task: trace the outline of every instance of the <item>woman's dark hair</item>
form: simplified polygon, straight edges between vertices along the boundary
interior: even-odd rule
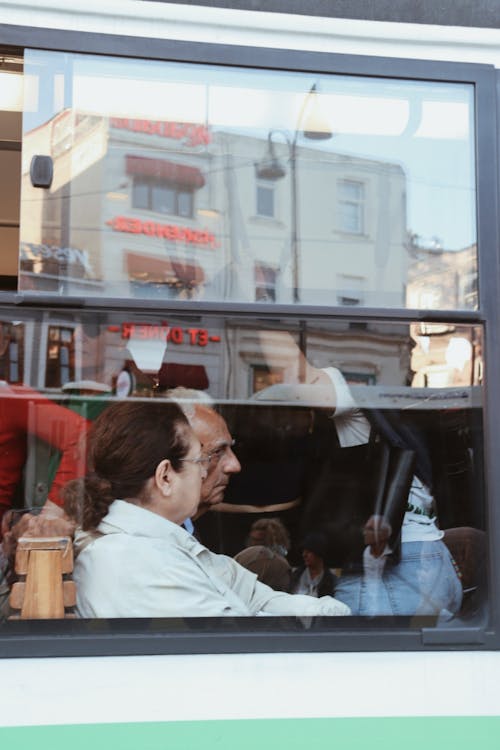
[[[89,474],[83,479],[69,483],[64,490],[65,510],[84,530],[95,529],[107,512],[112,502],[118,498],[140,498],[145,482],[154,475],[157,465],[167,457],[176,472],[182,469],[182,461],[189,449],[189,423],[179,407],[173,403],[152,401],[122,401],[114,403],[102,412],[91,427],[89,435]]]

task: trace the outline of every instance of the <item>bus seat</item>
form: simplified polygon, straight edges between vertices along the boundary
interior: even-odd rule
[[[70,537],[29,538],[19,538],[16,552],[15,571],[21,580],[13,584],[9,600],[11,608],[21,612],[13,615],[12,619],[59,619],[73,616],[65,611],[76,605],[76,591],[74,582],[66,579],[73,572],[73,547]]]
[[[485,595],[486,587],[486,532],[472,527],[458,527],[445,530],[443,540],[447,546],[460,572],[463,591],[463,601],[461,615],[471,614],[476,610],[479,603]]]

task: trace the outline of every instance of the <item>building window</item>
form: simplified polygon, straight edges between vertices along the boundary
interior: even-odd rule
[[[251,395],[259,392],[274,385],[281,384],[284,382],[284,368],[271,368],[267,365],[255,365],[251,365]]]
[[[349,180],[342,180],[338,182],[338,223],[340,231],[352,234],[364,234],[364,213],[365,191],[364,184],[360,182]]]
[[[256,263],[254,268],[255,280],[255,300],[263,302],[276,302],[276,283],[278,270],[276,268],[264,263]]]
[[[46,367],[46,380],[45,385],[49,388],[59,388],[68,382],[74,379],[75,374],[74,367],[74,332],[72,328],[56,326],[49,326],[48,337]]]
[[[157,213],[179,216],[185,218],[193,218],[193,192],[163,180],[147,177],[137,177],[133,179],[132,202],[133,208],[153,211]]]
[[[275,190],[274,185],[266,184],[257,184],[256,191],[256,213],[258,217],[275,218]]]
[[[22,382],[24,358],[24,326],[11,324],[3,321],[0,325],[0,380],[4,380],[12,384]]]
[[[356,370],[350,371],[342,370],[342,374],[344,378],[348,384],[361,385],[375,385],[377,381],[376,379],[376,375],[372,373],[361,372]],[[349,329],[352,330],[356,330],[350,324]],[[357,330],[363,330],[362,328]]]

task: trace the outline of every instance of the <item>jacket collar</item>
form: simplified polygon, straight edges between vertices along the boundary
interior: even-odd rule
[[[161,539],[169,539],[173,538],[184,544],[191,536],[184,528],[144,508],[122,500],[115,500],[109,508],[108,512],[99,525],[97,530],[103,534],[126,533],[135,536],[142,536]]]

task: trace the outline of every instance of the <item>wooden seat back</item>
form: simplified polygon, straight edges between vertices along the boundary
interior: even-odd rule
[[[64,579],[73,571],[73,549],[71,539],[67,537],[33,538],[19,538],[16,553],[15,570],[20,580],[13,584],[9,600],[12,609],[21,611],[13,618],[18,619],[61,619],[72,615],[66,613],[66,609],[74,607],[76,603],[76,591],[74,581]]]

